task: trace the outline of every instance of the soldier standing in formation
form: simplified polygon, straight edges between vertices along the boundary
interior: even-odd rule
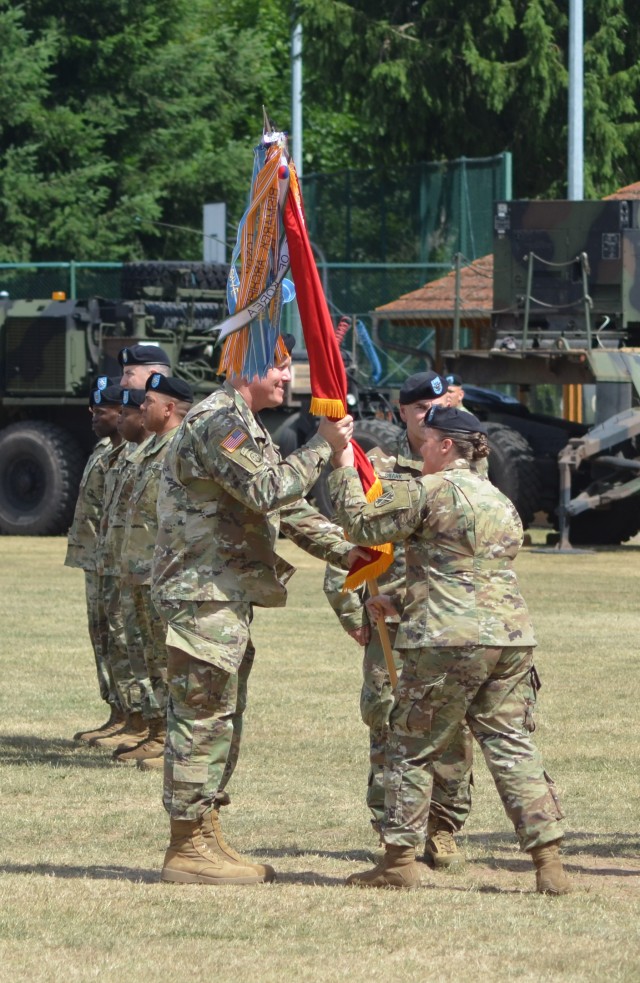
[[[372,815],[372,826],[379,834],[384,817],[384,756],[393,694],[379,633],[371,628],[363,608],[361,592],[341,591],[344,575],[339,570],[327,567],[324,589],[345,630],[365,648],[363,663],[363,683],[360,700],[361,715],[370,732],[370,763],[366,801]],[[472,738],[467,723],[462,721],[446,750],[434,765],[434,780],[424,852],[425,860],[432,866],[438,868],[462,864],[464,859],[453,836],[463,828],[471,807]],[[378,447],[368,453],[376,473],[382,480],[395,476],[421,477],[423,465],[420,449],[424,440],[423,420],[433,405],[448,405],[448,380],[432,371],[415,373],[403,383],[399,395],[399,411],[406,428],[399,440],[395,455],[387,454]],[[404,602],[406,570],[404,543],[395,542],[393,564],[378,580],[381,592],[392,594],[399,612]],[[399,615],[388,626],[389,640],[393,648]],[[401,668],[401,651],[396,649],[393,654],[397,673]]]
[[[434,765],[466,718],[481,747],[507,814],[513,823],[522,850],[532,854],[539,893],[564,894],[571,889],[559,856],[561,835],[556,824],[562,816],[554,790],[531,736],[538,679],[533,663],[534,636],[526,605],[520,594],[512,562],[522,542],[522,527],[514,506],[488,480],[471,471],[470,463],[489,454],[485,428],[472,414],[445,407],[434,407],[427,416],[422,450],[424,478],[399,477],[384,483],[384,501],[367,504],[354,466],[351,446],[332,455],[335,470],[328,481],[337,517],[352,542],[365,546],[387,541],[405,543],[407,571],[405,596],[395,645],[405,655],[390,717],[384,769],[385,814],[382,832],[385,848],[384,859],[372,870],[351,876],[346,883],[362,887],[418,887],[421,873],[414,856],[425,832],[433,783]],[[367,603],[376,618],[395,614],[393,599],[383,594]]]
[[[220,828],[219,807],[226,799],[225,788],[236,761],[248,678],[254,653],[250,635],[253,606],[279,607],[286,603],[286,582],[295,570],[275,553],[279,530],[311,554],[347,568],[354,552],[338,529],[302,499],[318,478],[332,452],[348,441],[353,428],[350,416],[331,428],[332,444],[325,439],[322,421],[318,434],[284,461],[256,415],[265,408],[281,406],[290,372],[291,340],[278,339],[274,365],[263,378],[230,380],[190,411],[172,442],[166,458],[158,500],[159,529],[153,567],[152,596],[167,623],[169,702],[167,716],[168,730],[165,757],[164,805],[170,816],[171,836],[161,875],[164,881],[213,884],[250,884],[273,879],[273,868],[243,859],[225,842]]]
[[[105,477],[105,456],[123,440],[117,429],[119,409],[119,391],[105,375],[97,379],[90,396],[91,427],[98,440],[86,464],[80,485],[73,521],[69,531],[65,565],[84,569],[89,636],[94,654],[100,695],[110,708],[109,718],[101,726],[76,733],[74,739],[86,742],[124,723],[124,718],[109,671],[106,654],[108,628],[101,599],[101,579],[96,568],[97,563],[96,552],[99,527],[103,509]]]
[[[147,379],[144,400],[140,408],[145,430],[153,435],[140,449],[133,487],[127,510],[122,548],[122,580],[132,601],[132,619],[127,638],[137,629],[140,633],[143,655],[142,666],[132,666],[143,691],[142,713],[148,730],[148,736],[133,748],[114,754],[119,763],[137,763],[144,771],[163,767],[167,700],[165,627],[150,598],[151,567],[157,532],[157,497],[162,466],[171,440],[193,402],[193,394],[189,385],[181,379],[168,377],[156,372]]]

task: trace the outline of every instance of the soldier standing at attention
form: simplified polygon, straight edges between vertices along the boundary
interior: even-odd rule
[[[147,380],[154,372],[168,377],[171,373],[170,359],[166,352],[158,346],[150,343],[140,343],[121,349],[118,355],[118,360],[122,369],[122,376],[120,380],[120,386],[124,389],[144,389]]]
[[[81,481],[73,521],[69,531],[65,565],[84,569],[89,636],[94,653],[100,696],[110,707],[110,715],[107,721],[99,727],[76,733],[73,739],[88,742],[93,736],[100,736],[115,726],[122,726],[124,718],[108,668],[106,657],[107,626],[103,606],[100,601],[100,577],[96,570],[96,552],[98,533],[103,506],[105,475],[106,471],[104,458],[108,452],[123,440],[117,429],[117,423],[120,405],[118,387],[117,400],[112,404],[103,399],[103,391],[113,382],[103,375],[97,379],[90,396],[91,427],[98,440],[86,464]]]
[[[136,763],[144,770],[163,767],[164,745],[166,730],[167,689],[166,680],[166,628],[150,597],[151,570],[157,531],[157,497],[162,466],[171,440],[193,402],[193,394],[189,385],[182,380],[153,373],[147,380],[141,415],[146,431],[154,435],[140,450],[137,472],[127,511],[122,548],[122,581],[132,599],[135,624],[130,627],[126,635],[137,627],[141,635],[144,663],[143,667],[131,666],[140,675],[139,682],[144,687],[149,679],[151,689],[143,691],[142,713],[149,730],[148,737],[133,748],[114,754],[119,763]]]
[[[385,813],[383,828],[385,858],[372,870],[351,876],[346,883],[362,887],[418,887],[421,871],[414,858],[427,822],[435,766],[465,717],[483,752],[506,811],[512,821],[522,850],[532,853],[539,893],[563,894],[571,890],[560,860],[558,820],[562,817],[553,788],[544,771],[541,757],[530,735],[534,728],[532,712],[539,683],[533,663],[534,634],[512,565],[522,541],[522,527],[514,505],[487,480],[472,471],[469,463],[489,454],[485,428],[473,415],[453,408],[433,407],[425,421],[422,479],[400,478],[384,483],[384,497],[368,505],[353,465],[353,452],[350,446],[332,456],[335,470],[328,481],[337,516],[352,541],[364,546],[385,541],[405,542],[407,570],[406,591],[395,645],[405,655],[390,717],[384,769]],[[392,598],[384,594],[367,602],[374,617],[396,614]]]
[[[170,816],[171,838],[161,875],[164,881],[212,884],[251,884],[274,879],[273,868],[244,859],[224,842],[217,813],[237,757],[247,681],[254,653],[250,638],[253,605],[278,608],[286,603],[286,583],[295,569],[275,553],[279,530],[313,555],[347,568],[355,553],[338,529],[301,498],[318,478],[333,451],[348,442],[354,425],[350,416],[331,427],[332,443],[324,438],[324,419],[317,434],[284,461],[256,415],[265,408],[281,406],[290,373],[291,342],[278,338],[274,366],[262,377],[230,379],[188,413],[172,442],[165,461],[158,500],[159,529],[153,566],[152,597],[167,622],[169,696],[165,758],[164,805]]]
[[[151,687],[147,678],[141,685],[139,680],[144,664],[140,634],[136,627],[129,637],[125,632],[125,621],[131,622],[132,603],[127,588],[123,589],[121,574],[121,555],[126,513],[132,490],[141,446],[150,436],[144,428],[144,422],[140,408],[145,396],[145,390],[121,390],[118,427],[124,442],[117,459],[113,459],[105,484],[105,502],[100,528],[99,568],[103,574],[104,600],[109,627],[107,659],[125,714],[125,722],[121,729],[110,735],[93,738],[90,743],[100,747],[114,749],[127,749],[145,740],[148,733],[142,715],[143,694]],[[132,663],[137,665],[137,675],[132,668]]]
[[[378,632],[372,629],[366,616],[363,624],[363,609],[359,592],[341,591],[344,573],[328,566],[325,578],[325,592],[345,629],[357,641],[365,646],[363,662],[363,683],[360,700],[361,715],[370,732],[370,765],[366,801],[371,812],[373,829],[380,832],[384,816],[384,757],[393,693]],[[463,864],[464,856],[458,849],[454,834],[462,829],[471,808],[472,737],[466,722],[462,721],[440,759],[434,763],[434,782],[428,821],[424,858],[433,867],[440,868]],[[415,373],[404,381],[399,394],[399,413],[407,429],[399,439],[396,455],[387,454],[378,447],[367,453],[380,479],[396,475],[420,478],[423,465],[420,449],[424,441],[423,420],[433,405],[448,405],[447,379],[432,371]],[[393,594],[396,607],[402,608],[405,592],[406,565],[404,543],[395,542],[393,564],[378,580],[381,593]],[[393,648],[398,618],[388,625],[389,638]],[[397,673],[401,668],[401,651],[395,650],[394,657]]]

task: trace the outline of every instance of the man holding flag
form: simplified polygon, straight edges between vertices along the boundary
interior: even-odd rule
[[[170,816],[171,838],[161,876],[167,882],[218,884],[254,884],[274,879],[273,868],[244,859],[224,841],[219,824],[219,807],[228,800],[225,790],[237,760],[248,676],[255,656],[250,634],[253,606],[277,607],[286,604],[286,583],[295,569],[275,553],[279,531],[314,556],[347,568],[360,551],[345,542],[342,531],[302,500],[335,451],[342,449],[352,436],[353,422],[348,415],[328,429],[322,420],[318,433],[284,462],[256,415],[262,409],[282,405],[285,385],[290,377],[290,339],[277,338],[273,366],[263,375],[233,377],[189,412],[178,431],[165,460],[158,501],[159,529],[152,574],[153,600],[167,623],[169,697],[165,759],[164,805]]]

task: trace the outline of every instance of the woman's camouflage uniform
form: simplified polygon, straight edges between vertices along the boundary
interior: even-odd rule
[[[383,482],[383,495],[367,505],[355,469],[337,469],[329,479],[337,517],[352,542],[366,546],[386,541],[405,542],[407,568],[405,601],[395,643],[404,659],[390,720],[390,731],[385,758],[385,843],[395,846],[417,846],[425,835],[434,765],[466,717],[479,744],[524,851],[559,839],[557,820],[562,817],[554,792],[530,733],[534,728],[532,716],[538,683],[532,660],[533,630],[512,564],[522,541],[522,526],[512,503],[486,479],[474,473],[465,460],[457,460],[440,472],[417,480],[406,477]]]
[[[384,759],[389,717],[394,697],[378,632],[372,627],[370,642],[366,646],[363,658],[363,682],[360,699],[360,709],[363,722],[369,727],[370,743],[370,764],[366,799],[375,829],[380,827],[384,817]],[[431,819],[452,832],[461,830],[470,812],[472,775],[472,738],[468,725],[463,720],[441,759],[433,764],[433,786],[430,809]],[[344,572],[327,566],[324,587],[328,599],[346,632],[368,622],[360,593],[342,590]],[[423,461],[412,452],[406,432],[401,435],[395,455],[386,454],[378,447],[367,453],[378,476],[392,473],[417,478],[421,476]],[[377,579],[381,593],[393,594],[395,607],[401,610],[405,592],[405,549],[403,543],[395,543],[393,564]],[[397,624],[387,623],[389,638],[394,651],[395,670],[400,673],[402,665],[399,651],[394,646]]]

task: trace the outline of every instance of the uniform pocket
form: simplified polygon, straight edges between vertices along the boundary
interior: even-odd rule
[[[396,693],[396,702],[390,718],[390,724],[394,733],[417,735],[430,733],[434,715],[440,704],[446,678],[446,674],[442,674],[436,678],[429,680],[404,680],[400,679]]]
[[[532,666],[527,675],[525,683],[524,703],[525,701],[523,726],[526,731],[530,733],[534,732],[536,728],[534,713],[537,701],[537,694],[541,686],[541,682],[535,666]]]

